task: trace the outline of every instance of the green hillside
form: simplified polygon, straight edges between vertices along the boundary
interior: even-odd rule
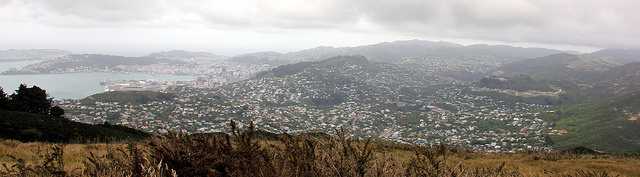
[[[7,139],[15,139],[23,141],[58,142],[66,143],[69,142],[101,142],[113,140],[142,139],[149,137],[149,134],[133,129],[122,126],[105,124],[101,125],[91,125],[72,121],[66,118],[47,115],[35,114],[23,112],[0,110],[0,138]]]
[[[554,130],[565,130],[568,132],[552,135],[551,137],[558,149],[564,149],[579,146],[585,146],[594,149],[603,150],[609,152],[640,152],[640,146],[640,110],[640,91],[632,94],[619,97],[615,99],[583,104],[555,107],[553,113],[548,113],[542,116],[546,119],[555,123]]]
[[[81,100],[81,104],[95,104],[95,102],[116,102],[130,104],[146,104],[150,102],[157,101],[167,101],[172,100],[178,96],[168,93],[164,93],[152,91],[112,91],[110,92],[105,92],[92,95],[85,98]]]

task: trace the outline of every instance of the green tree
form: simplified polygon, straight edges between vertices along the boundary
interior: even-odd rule
[[[0,109],[9,109],[9,98],[8,98],[6,93],[4,91],[2,87],[0,87]]]
[[[39,114],[49,114],[50,110],[52,106],[52,98],[48,98],[46,91],[36,86],[33,86],[29,89],[25,84],[21,84],[16,92],[10,96],[10,101],[14,110]]]
[[[58,117],[63,117],[61,116],[65,114],[65,110],[62,108],[58,106],[53,106],[55,107],[52,107],[50,111],[50,115]]]

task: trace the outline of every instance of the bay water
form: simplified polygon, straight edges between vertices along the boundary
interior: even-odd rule
[[[13,94],[20,84],[25,84],[29,87],[34,85],[46,90],[49,95],[55,99],[80,99],[96,93],[100,93],[104,91],[104,86],[100,84],[100,80],[146,80],[150,79],[158,81],[183,81],[194,80],[196,76],[174,75],[162,74],[158,75],[133,73],[129,74],[101,73],[68,73],[64,74],[40,74],[18,75],[0,75],[0,85],[6,94]],[[40,61],[19,61],[17,62],[0,62],[0,72],[8,70],[11,68],[21,68],[25,66],[39,62]]]

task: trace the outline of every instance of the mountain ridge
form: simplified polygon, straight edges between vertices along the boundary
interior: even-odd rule
[[[395,62],[401,57],[407,55],[406,53],[411,53],[408,55],[427,55],[431,51],[442,48],[461,48],[478,49],[496,53],[503,53],[519,57],[538,57],[554,53],[563,53],[559,50],[543,48],[517,47],[505,45],[496,45],[478,44],[466,46],[450,42],[442,41],[437,41],[419,40],[416,39],[412,40],[401,40],[389,42],[383,42],[372,44],[347,47],[342,47],[320,46],[287,53],[272,52],[278,53],[283,55],[284,59],[293,60],[290,62],[309,61],[316,61],[332,57],[338,55],[362,55],[372,60],[387,62]],[[258,53],[265,53],[263,52],[255,52],[229,56],[218,55],[210,52],[174,50],[164,51],[154,52],[146,56],[151,57],[164,58],[215,57],[228,59]],[[0,51],[0,59],[4,56],[7,51],[28,51],[26,50],[12,50]],[[71,52],[59,50],[66,55],[72,54]],[[499,52],[505,49],[509,49],[509,52]],[[58,50],[56,49],[37,49],[40,50]]]

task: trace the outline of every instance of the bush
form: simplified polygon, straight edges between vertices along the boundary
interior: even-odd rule
[[[22,159],[14,158],[15,164],[0,171],[0,176],[159,176],[313,176],[509,176],[523,176],[519,173],[505,170],[505,163],[493,168],[467,168],[463,166],[464,159],[456,163],[448,163],[452,157],[463,151],[446,147],[442,144],[434,148],[427,147],[384,144],[367,139],[363,140],[352,139],[344,129],[338,129],[335,136],[319,136],[279,134],[276,141],[257,140],[255,127],[251,123],[246,130],[239,130],[232,120],[230,134],[206,136],[191,136],[183,133],[169,132],[142,142],[130,142],[125,146],[106,146],[106,154],[98,156],[91,152],[83,164],[83,169],[64,170],[62,145],[53,145],[50,152],[41,156],[42,163],[28,164]],[[407,159],[397,159],[386,154],[393,147],[400,147],[404,149],[411,149],[415,152],[414,156]],[[585,171],[580,171],[575,174],[553,174],[567,176],[594,175],[603,176],[608,174]],[[83,147],[87,150],[92,151],[102,148],[93,145]]]

